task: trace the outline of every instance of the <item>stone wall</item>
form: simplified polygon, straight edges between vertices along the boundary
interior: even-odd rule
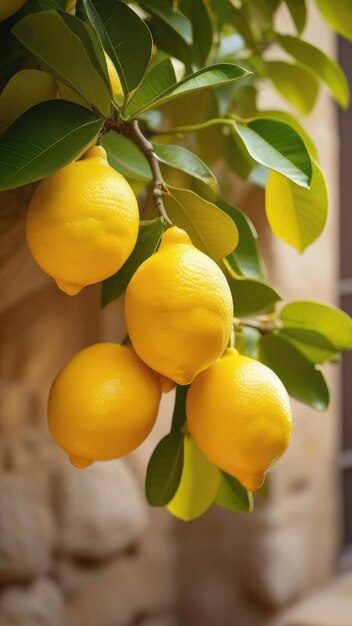
[[[331,409],[323,416],[295,403],[295,436],[288,454],[273,471],[268,499],[257,498],[255,515],[246,518],[213,508],[205,517],[188,525],[172,520],[165,511],[147,508],[142,491],[146,462],[155,443],[169,426],[171,398],[163,398],[158,424],[148,441],[126,460],[93,465],[82,472],[71,467],[62,452],[51,442],[46,425],[45,407],[48,388],[58,369],[80,348],[100,340],[119,340],[124,334],[121,303],[115,303],[100,313],[98,288],[88,288],[73,299],[60,292],[34,264],[24,244],[24,215],[31,188],[0,195],[1,210],[0,235],[5,244],[1,249],[0,368],[0,625],[10,626],[267,626],[291,603],[333,575],[339,539],[339,498],[336,465],[339,424],[337,370],[329,372],[333,400]],[[328,173],[332,210],[324,236],[302,258],[270,235],[264,218],[262,194],[236,182],[233,196],[246,206],[263,237],[265,255],[273,281],[280,286],[285,297],[334,300],[337,273],[336,132],[334,108],[325,93],[308,127],[319,141],[322,164]],[[325,43],[327,50],[333,51],[334,39],[316,16],[311,22],[309,37]]]

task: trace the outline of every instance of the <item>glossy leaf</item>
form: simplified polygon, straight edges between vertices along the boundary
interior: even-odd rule
[[[328,197],[325,179],[318,165],[313,161],[313,175],[310,189],[308,190],[298,187],[280,174],[273,172],[269,175],[266,191],[266,213],[273,232],[281,239],[302,253],[307,247],[317,239],[322,232],[326,222],[328,207]]]
[[[337,351],[333,344],[322,335],[313,330],[285,328],[277,334],[290,343],[291,343],[310,360],[313,364],[319,364],[336,359]]]
[[[239,66],[232,64],[217,64],[203,69],[188,76],[174,86],[170,87],[153,100],[137,109],[134,104],[134,98],[132,98],[127,108],[126,115],[130,117],[154,107],[159,107],[173,99],[181,97],[182,95],[208,88],[215,88],[226,84],[230,84],[249,73]]]
[[[214,204],[207,201],[192,191],[182,189],[170,188],[170,195],[164,196],[164,202],[168,214],[172,222],[187,232],[195,246],[210,256],[218,263],[231,252],[236,246],[238,242],[238,231],[232,219]]]
[[[215,502],[218,505],[233,512],[250,513],[253,511],[253,495],[243,487],[237,479],[221,471],[221,477],[218,491],[216,495]]]
[[[211,170],[206,166],[202,160],[190,151],[180,146],[168,144],[160,144],[153,142],[154,151],[159,161],[165,164],[180,170],[199,180],[209,187],[215,196],[217,190],[217,182],[215,177]]]
[[[205,66],[213,41],[213,29],[211,17],[209,13],[207,0],[181,0],[181,9],[190,20],[192,24],[193,40],[191,51],[194,63],[198,66]]]
[[[98,56],[97,47],[99,43],[93,30],[86,27],[84,23],[74,16],[66,13],[53,11],[44,11],[28,15],[15,25],[13,32],[22,45],[31,52],[43,68],[56,78],[76,91],[98,111],[106,117],[110,112],[110,89],[107,80],[102,76],[101,61]]]
[[[306,4],[306,0],[285,0],[287,6],[291,15],[297,31],[299,35],[304,31],[306,24],[307,13]]]
[[[276,120],[263,118],[250,121],[245,125],[235,122],[234,127],[244,143],[251,157],[261,164],[268,168],[280,173],[302,187],[308,188],[311,180],[312,172],[312,164],[307,150],[301,138],[294,129],[287,124]]]
[[[28,69],[22,70],[15,74],[6,85],[0,96],[0,133],[4,132],[8,126],[24,112],[40,102],[56,98],[57,90],[56,82],[50,74],[37,70]]]
[[[127,115],[133,116],[134,112],[143,109],[160,96],[159,95],[168,89],[173,85],[175,85],[177,81],[174,69],[170,59],[165,59],[159,63],[147,73],[141,84],[133,96],[127,108]]]
[[[164,22],[156,16],[154,16],[147,19],[147,23],[152,35],[153,42],[157,49],[165,53],[170,57],[175,58],[182,62],[187,70],[187,72],[191,71],[191,47],[183,38]]]
[[[44,10],[54,9],[55,10],[65,10],[66,4],[66,0],[27,0],[24,6],[21,11],[23,14],[27,14]]]
[[[296,118],[296,117],[285,111],[277,110],[262,110],[264,111],[257,112],[254,117],[257,119],[265,118],[266,119],[268,118],[280,121],[285,123],[292,127],[300,136],[304,143],[311,157],[318,161],[318,153],[312,139],[306,130],[302,125]]]
[[[263,275],[260,256],[257,241],[258,237],[254,226],[250,219],[241,211],[237,208],[219,200],[217,204],[223,211],[229,215],[236,225],[239,235],[239,241],[235,250],[227,256],[227,260],[233,268],[235,272],[239,272],[245,276],[257,279],[262,279]]]
[[[321,334],[338,350],[352,349],[352,322],[350,316],[333,306],[322,303],[309,301],[298,301],[286,305],[282,310],[280,316],[285,329],[300,329],[311,330]]]
[[[212,504],[217,493],[220,481],[220,471],[212,464],[207,460],[190,437],[186,436],[184,439],[184,460],[182,476],[179,486],[175,495],[172,500],[168,503],[167,508],[172,515],[184,521],[190,521],[200,516],[207,511]]]
[[[319,84],[313,74],[302,67],[298,65],[289,63],[284,61],[271,61],[266,63],[266,68],[270,79],[272,80],[273,84],[283,97],[289,102],[301,113],[305,115],[309,114],[312,110],[316,102],[319,90]]]
[[[349,89],[347,80],[345,75],[339,64],[332,58],[327,55],[323,51],[309,43],[302,40],[296,37],[278,35],[277,40],[283,49],[314,74],[318,81],[322,81],[327,86],[335,100],[345,109],[349,106]]]
[[[120,78],[125,95],[139,86],[144,76],[151,58],[152,48],[152,40],[150,32],[144,21],[126,4],[117,0],[79,0],[78,5],[79,14],[86,17],[94,27],[106,52],[115,66]]]
[[[291,396],[313,408],[318,410],[322,410],[326,409],[329,403],[329,394],[327,386],[322,373],[296,348],[282,337],[274,334],[267,334],[260,339],[259,346],[259,360],[272,369],[280,378]]]
[[[223,137],[223,148],[224,156],[229,167],[243,180],[247,180],[253,170],[257,165],[256,161],[251,157],[244,143],[240,137],[236,132],[231,132]]]
[[[186,399],[189,387],[189,385],[176,385],[176,393],[175,402],[172,419],[172,425],[171,427],[172,431],[180,431],[183,427],[186,421]]]
[[[100,143],[107,152],[109,163],[115,170],[127,178],[143,182],[147,182],[151,181],[152,177],[151,171],[147,159],[138,147],[128,138],[113,131],[111,131],[102,137]]]
[[[91,111],[73,103],[61,100],[51,100],[36,105],[27,111],[12,124],[0,139],[0,190],[11,189],[43,178],[78,157],[84,149],[93,143],[103,124],[104,120]]]
[[[323,16],[331,28],[344,37],[352,41],[352,4],[350,0],[316,0],[316,3]]]
[[[235,315],[239,317],[245,317],[257,313],[266,311],[268,307],[272,308],[276,302],[280,301],[281,297],[275,289],[265,282],[240,276],[232,277],[230,272],[229,284],[233,298]],[[225,266],[229,267],[226,260]]]
[[[172,9],[168,0],[139,0],[139,4],[148,12],[156,16],[179,35],[186,43],[191,44],[192,42],[192,27],[190,21],[184,16]]]
[[[140,222],[138,237],[135,247],[132,253],[120,270],[115,274],[103,282],[102,287],[101,304],[102,308],[109,304],[121,295],[127,287],[132,277],[140,265],[149,257],[154,253],[158,246],[164,229],[164,221],[159,217],[153,220]]]
[[[147,500],[151,506],[166,506],[174,496],[179,486],[182,474],[184,459],[184,435],[180,432],[172,432],[163,438],[156,447],[151,457],[147,468],[145,488]]]

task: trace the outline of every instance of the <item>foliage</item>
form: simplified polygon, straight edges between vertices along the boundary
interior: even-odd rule
[[[254,225],[241,209],[230,205],[222,179],[217,181],[213,164],[221,162],[226,173],[265,187],[267,217],[274,234],[301,253],[321,235],[329,209],[326,185],[315,144],[294,113],[308,115],[315,105],[321,87],[327,88],[340,107],[347,108],[349,100],[347,80],[338,64],[303,37],[309,8],[304,0],[273,0],[269,2],[219,0],[78,0],[75,15],[65,13],[63,0],[28,0],[20,11],[0,24],[0,94],[0,191],[39,180],[78,157],[91,145],[99,141],[106,149],[111,166],[124,175],[138,193],[142,218],[136,248],[121,270],[102,284],[102,307],[122,295],[138,266],[156,250],[169,220],[187,230],[194,244],[211,256],[225,272],[234,298],[236,341],[239,350],[266,363],[278,374],[293,397],[319,410],[328,406],[328,391],[321,369],[323,363],[337,360],[340,351],[352,348],[352,326],[349,317],[329,305],[302,301],[277,308],[282,296],[268,283]],[[230,510],[249,512],[253,509],[252,496],[238,483],[209,464],[186,433],[184,407],[187,389],[178,388],[172,430],[156,447],[147,471],[146,492],[151,505],[165,506],[181,519],[192,519],[205,511],[213,502]],[[352,12],[350,0],[314,0],[331,29],[352,40]],[[257,97],[264,82],[280,94],[292,111],[261,110]],[[151,153],[158,162],[167,189],[163,196],[164,213],[161,217],[151,201],[155,182],[150,164]],[[116,99],[112,93],[104,50],[113,62],[122,85],[123,97]],[[285,9],[292,18],[292,33],[277,32],[276,14]],[[137,120],[144,136],[153,142],[145,151],[130,131],[132,120]],[[276,54],[266,55],[272,47]]]

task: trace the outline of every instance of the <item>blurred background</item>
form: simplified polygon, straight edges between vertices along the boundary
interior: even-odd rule
[[[254,515],[241,516],[213,507],[204,517],[189,524],[176,521],[165,511],[148,507],[142,492],[146,465],[154,446],[170,425],[172,398],[164,395],[157,425],[145,444],[126,459],[94,465],[82,471],[74,469],[49,437],[46,422],[46,400],[49,387],[59,368],[81,348],[97,341],[119,341],[125,334],[122,302],[116,301],[101,313],[99,287],[88,288],[73,299],[63,294],[34,264],[24,244],[25,210],[34,186],[0,194],[1,218],[0,387],[0,626],[352,626],[352,354],[345,357],[342,366],[327,367],[332,398],[331,409],[322,415],[294,402],[294,440],[288,452],[272,472],[268,497],[256,497]],[[324,235],[301,257],[271,235],[264,215],[262,190],[232,179],[232,201],[247,211],[258,229],[270,277],[287,299],[313,299],[337,303],[352,315],[352,214],[351,210],[352,110],[341,114],[324,91],[315,112],[305,123],[317,144],[330,190],[330,216]],[[337,39],[311,8],[307,38],[338,58],[351,82],[352,44]],[[284,107],[283,102],[264,90],[261,105]]]

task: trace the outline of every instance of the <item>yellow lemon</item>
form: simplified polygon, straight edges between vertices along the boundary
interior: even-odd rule
[[[128,286],[125,299],[125,315],[128,332],[135,350],[143,360],[156,371],[180,384],[189,384],[198,373],[211,365],[225,350],[232,329],[233,307],[231,293],[224,275],[214,261],[194,247],[186,232],[175,226],[165,232],[158,252],[144,262],[135,273]]]
[[[116,100],[118,100],[124,97],[124,93],[122,87],[119,76],[115,67],[109,56],[104,52],[106,62],[111,86],[113,94]]]
[[[290,442],[292,426],[290,400],[283,384],[273,371],[264,365],[252,359],[241,355],[234,349],[228,349],[222,358],[218,360],[208,369],[197,376],[187,394],[186,409],[188,428],[198,446],[205,456],[218,467],[237,478],[247,489],[254,491],[260,488],[263,483],[266,471],[286,450]]]
[[[137,200],[125,178],[108,165],[105,149],[95,146],[90,148],[83,158],[64,167],[42,181],[36,189],[29,206],[26,225],[26,235],[29,248],[38,265],[54,279],[62,290],[71,295],[78,293],[85,286],[99,282],[117,272],[125,262],[134,248],[138,234],[139,216]]]
[[[156,420],[161,392],[157,375],[142,362],[131,347],[106,343],[91,345],[82,350],[69,361],[58,374],[51,387],[48,402],[48,417],[49,429],[53,438],[68,454],[73,464],[78,467],[84,467],[92,462],[113,459],[127,454],[140,445],[149,434]]]
[[[1,0],[0,3],[0,21],[1,21],[5,20],[11,16],[15,13],[22,7],[26,0]]]

